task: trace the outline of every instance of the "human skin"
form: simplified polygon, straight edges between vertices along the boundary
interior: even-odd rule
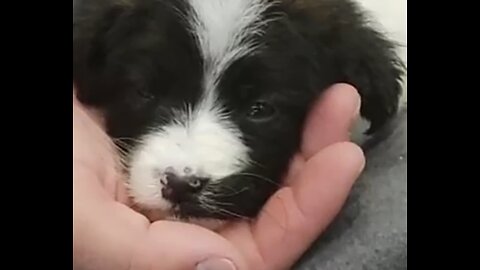
[[[270,198],[257,218],[251,221],[242,221],[231,224],[218,232],[213,232],[195,225],[162,220],[151,223],[146,217],[133,210],[121,177],[117,172],[116,157],[108,138],[102,129],[101,118],[92,111],[84,107],[73,97],[74,117],[74,266],[76,270],[133,270],[154,269],[177,270],[204,269],[261,269],[270,270],[289,269],[310,245],[324,230],[339,212],[347,197],[353,184],[363,169],[365,161],[361,148],[349,142],[349,131],[359,114],[360,99],[356,90],[349,85],[338,84],[325,91],[312,110],[307,120],[299,153],[295,156],[285,177],[283,186]]]

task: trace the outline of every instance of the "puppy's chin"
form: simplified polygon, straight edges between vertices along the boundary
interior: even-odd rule
[[[168,214],[167,212],[157,209],[152,209],[148,210],[142,209],[138,211],[140,212],[150,220],[148,221],[152,222],[164,220],[187,223],[199,226],[209,230],[215,231],[219,230],[228,224],[228,221],[216,219],[208,218],[186,218],[182,219]]]

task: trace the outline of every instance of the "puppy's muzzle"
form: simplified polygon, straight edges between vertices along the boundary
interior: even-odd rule
[[[190,200],[202,190],[209,181],[209,178],[200,177],[193,175],[183,176],[179,176],[172,172],[167,172],[165,176],[161,181],[164,186],[161,192],[163,197],[173,203],[178,204]]]

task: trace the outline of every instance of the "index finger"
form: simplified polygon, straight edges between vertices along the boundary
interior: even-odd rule
[[[356,89],[350,85],[346,84],[336,84],[324,92],[315,105],[307,118],[302,140],[301,151],[303,158],[308,159],[323,148],[334,143],[349,140],[349,131],[354,121],[358,115],[360,107],[360,97]]]
[[[297,180],[291,186],[282,188],[274,195],[269,200],[252,228],[252,233],[262,257],[269,269],[286,269],[293,264],[327,226],[340,210],[348,195],[353,184],[363,168],[365,160],[361,148],[351,143],[338,143],[327,147],[307,161]]]

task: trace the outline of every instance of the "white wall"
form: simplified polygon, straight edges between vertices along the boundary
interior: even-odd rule
[[[390,38],[403,45],[403,47],[398,48],[399,55],[407,64],[407,52],[406,48],[407,44],[407,39],[406,35],[407,31],[407,23],[406,12],[407,0],[355,0],[358,2],[366,9],[368,10],[373,17],[379,24],[382,30],[386,31]],[[368,127],[368,123],[364,120],[362,118],[352,132],[352,140],[360,144],[366,137],[363,135],[363,131]],[[404,108],[407,104],[407,89],[406,78],[405,80],[404,90],[402,99]]]
[[[390,35],[391,37],[405,46],[407,45],[406,30],[407,27],[406,10],[407,3],[406,0],[356,0],[361,4],[370,12]],[[402,58],[406,61],[406,48],[402,48],[399,52]]]

